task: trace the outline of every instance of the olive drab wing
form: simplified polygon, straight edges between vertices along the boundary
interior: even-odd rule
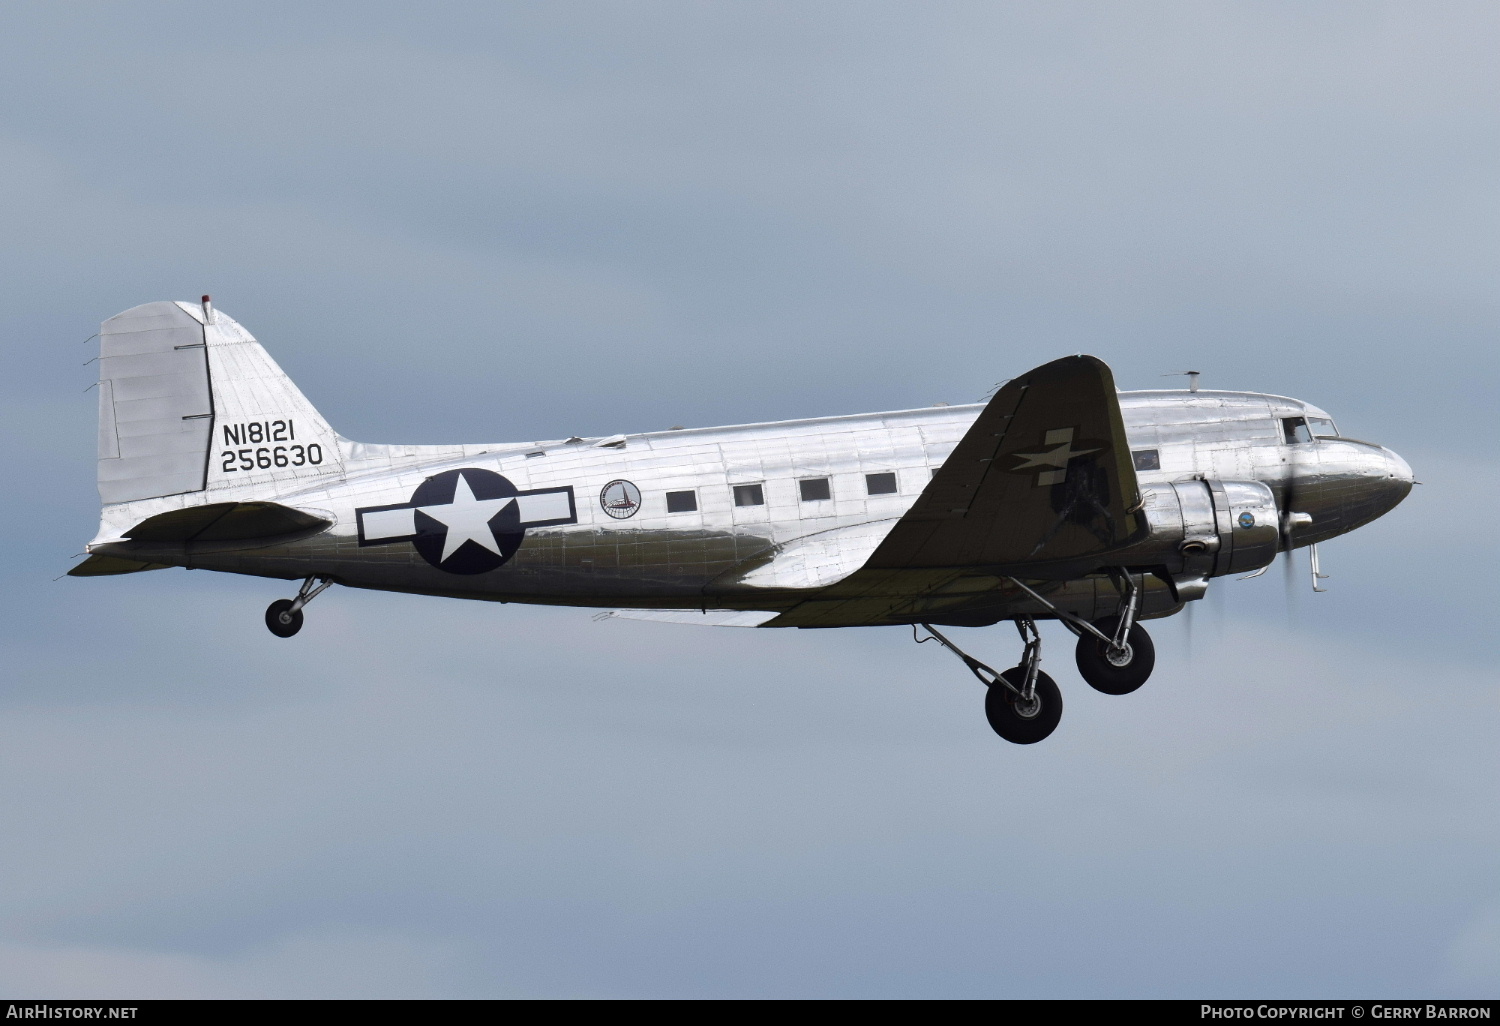
[[[1091,356],[1074,356],[1051,362],[1005,384],[987,405],[917,499],[874,552],[867,565],[874,569],[969,567],[1010,567],[1078,561],[1125,547],[1141,535],[1145,523],[1139,515],[1140,495],[1113,377],[1107,365]]]

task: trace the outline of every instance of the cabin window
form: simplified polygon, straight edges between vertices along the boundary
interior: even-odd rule
[[[1302,417],[1289,417],[1282,419],[1284,439],[1287,444],[1309,443],[1313,441],[1313,437],[1309,429],[1307,419]]]
[[[865,474],[868,495],[893,494],[898,491],[896,473],[890,473]]]
[[[765,504],[763,486],[760,484],[734,485],[733,490],[734,504],[739,507],[752,506],[760,506]]]
[[[668,513],[692,512],[697,510],[696,494],[693,490],[666,492],[666,504]]]
[[[831,499],[831,492],[829,479],[825,478],[803,479],[798,481],[800,497],[803,502],[824,501]]]
[[[1134,468],[1138,471],[1155,471],[1161,469],[1159,450],[1155,449],[1144,449],[1133,451]]]

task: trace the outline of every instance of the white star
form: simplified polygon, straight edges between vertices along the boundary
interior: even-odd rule
[[[1073,450],[1071,439],[1046,452],[1040,453],[1013,453],[1013,455],[1026,461],[1011,469],[1016,470],[1027,469],[1034,467],[1047,466],[1065,469],[1072,458],[1098,451],[1097,449]]]
[[[496,514],[515,501],[513,497],[484,500],[476,499],[464,475],[460,472],[456,483],[454,497],[451,503],[439,505],[419,507],[419,511],[444,524],[447,529],[444,547],[439,563],[445,561],[467,541],[472,541],[500,556],[500,550],[488,523]]]

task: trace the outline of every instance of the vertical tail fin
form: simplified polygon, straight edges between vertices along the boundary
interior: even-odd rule
[[[248,331],[215,310],[204,296],[204,303],[157,302],[135,307],[103,322],[101,333],[98,487],[105,506],[180,494],[188,505],[207,501],[213,492],[250,490],[267,496],[295,490],[318,478],[343,472],[343,458],[339,437]]]
[[[174,303],[158,302],[139,306],[106,320],[101,327],[98,486],[102,503],[107,505],[172,494],[199,491],[205,487],[208,445],[213,411],[203,325]]]

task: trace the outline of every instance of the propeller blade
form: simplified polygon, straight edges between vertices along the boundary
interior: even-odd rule
[[[1297,587],[1295,561],[1293,550],[1287,547],[1280,555],[1283,563],[1283,576],[1286,607],[1289,625],[1295,624],[1295,618]]]
[[[1194,608],[1197,602],[1188,602],[1185,607],[1184,612],[1185,617],[1186,651],[1188,666],[1191,671],[1194,665],[1194,637],[1195,631]]]

